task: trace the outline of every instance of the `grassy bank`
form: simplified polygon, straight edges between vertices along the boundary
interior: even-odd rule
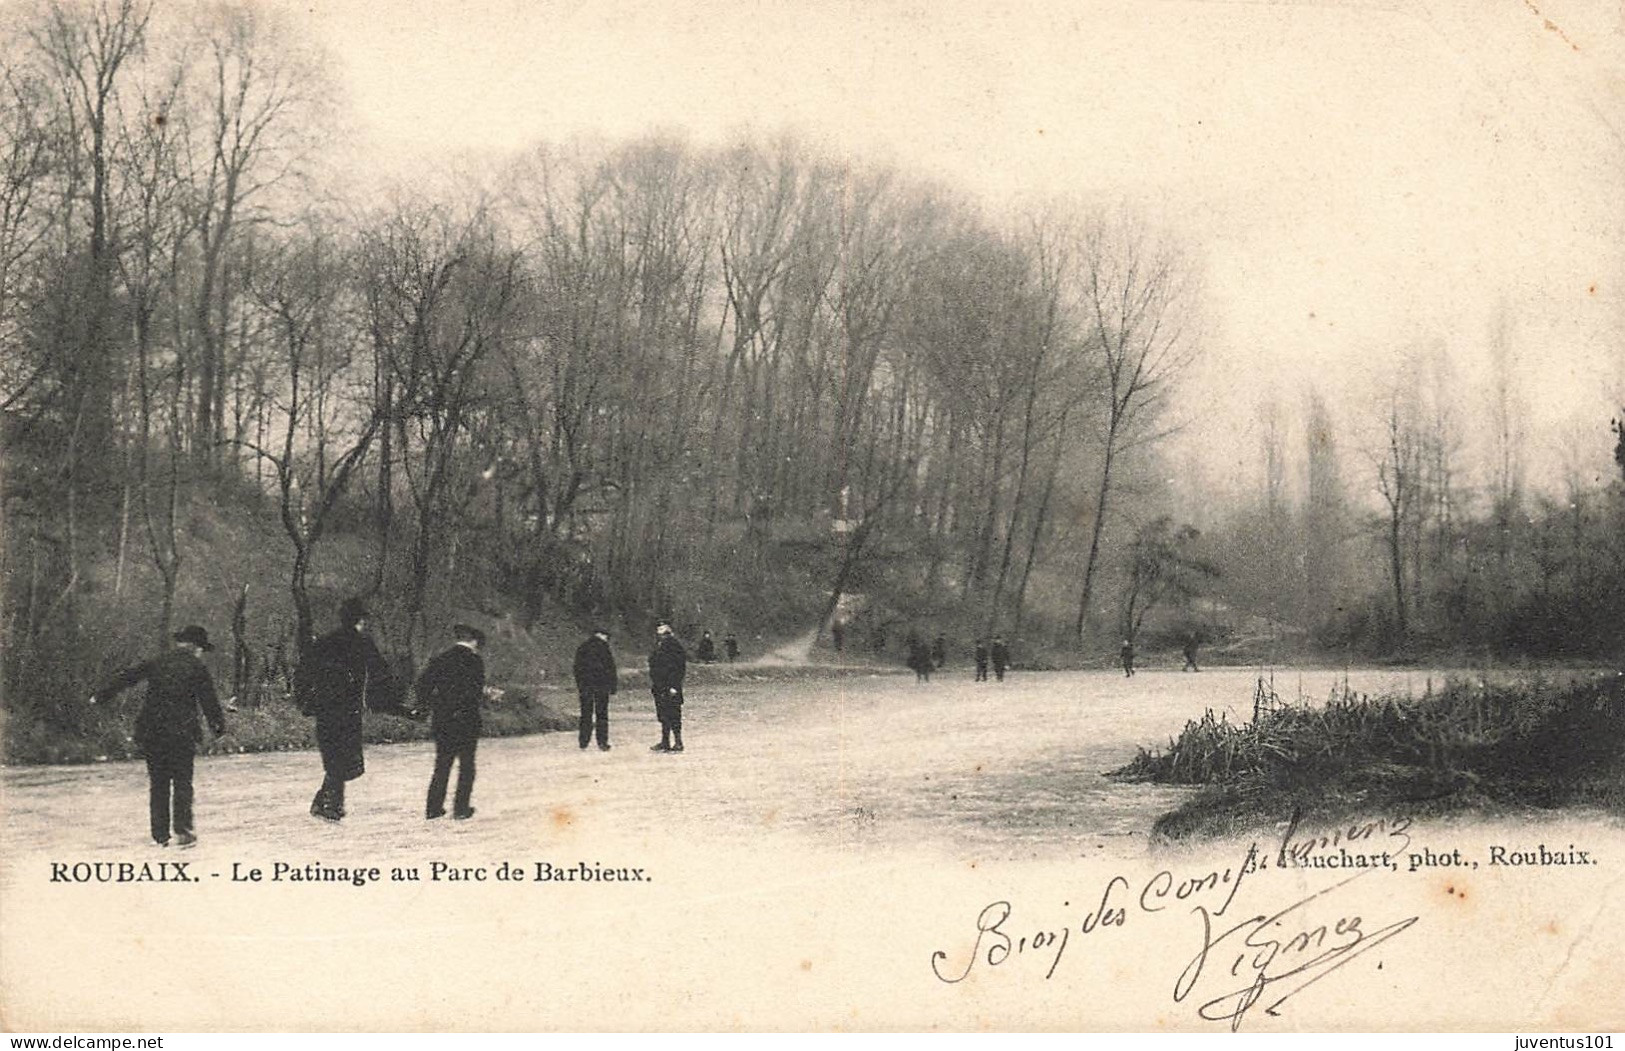
[[[94,707],[84,704],[59,714],[72,725],[51,725],[42,720],[7,728],[5,760],[7,764],[76,763],[137,758],[141,754],[130,735],[140,698],[134,695],[120,703]],[[207,732],[199,754],[216,754],[315,749],[314,720],[299,713],[290,702],[282,701],[227,712],[227,734],[217,737]],[[547,703],[522,690],[507,690],[483,706],[483,737],[512,736],[577,728],[575,714],[563,715],[557,700]],[[428,739],[429,723],[392,715],[366,712],[362,733],[369,744]]]
[[[78,763],[137,758],[141,754],[129,734],[142,700],[137,690],[103,707],[81,702],[53,711],[53,719],[12,717],[6,729],[4,762],[9,765]],[[483,708],[482,736],[497,737],[576,730],[576,691],[566,679],[554,677],[532,687],[513,687],[494,692]],[[315,748],[313,720],[300,714],[285,696],[227,713],[228,734],[218,738],[207,734],[199,754],[301,750]],[[902,674],[903,670],[883,663],[811,664],[691,664],[687,691],[845,677]],[[429,724],[397,716],[368,712],[364,716],[364,738],[369,744],[428,739]],[[621,704],[649,704],[646,673],[637,667],[621,670]]]
[[[1295,812],[1312,822],[1391,813],[1416,815],[1471,811],[1523,811],[1564,806],[1592,806],[1625,816],[1625,675],[1608,673],[1564,680],[1535,680],[1507,685],[1455,681],[1422,697],[1361,695],[1342,690],[1321,707],[1284,705],[1261,682],[1255,695],[1253,720],[1239,725],[1211,712],[1189,723],[1163,752],[1142,751],[1133,761],[1110,775],[1117,780],[1200,786],[1201,790],[1183,806],[1159,819],[1153,832],[1168,839],[1239,833],[1287,821]]]

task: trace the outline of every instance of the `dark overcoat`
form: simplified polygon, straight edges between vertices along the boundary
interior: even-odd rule
[[[575,654],[573,667],[575,682],[579,692],[615,694],[618,688],[618,671],[609,642],[593,634],[581,643]]]
[[[996,671],[1003,671],[1009,664],[1009,651],[1005,644],[996,642],[991,647],[990,652],[992,663]]]
[[[362,714],[365,707],[383,708],[398,707],[401,693],[398,682],[370,637],[353,627],[342,627],[316,640],[305,655],[295,676],[295,696],[303,713],[316,717],[316,737],[327,775],[344,780],[356,779],[364,773]]]
[[[671,696],[669,691],[676,689],[676,695],[670,698],[681,704],[683,683],[686,675],[687,654],[681,643],[671,634],[662,637],[649,657],[649,671],[651,691],[658,698]]]
[[[482,657],[465,645],[454,645],[432,659],[418,679],[416,689],[420,705],[426,705],[430,711],[432,733],[438,745],[447,748],[460,748],[478,740],[481,729],[480,703],[484,693],[485,669]]]
[[[95,698],[100,702],[141,681],[147,682],[146,696],[134,726],[134,739],[145,755],[192,752],[202,736],[199,714],[200,709],[216,733],[223,732],[224,720],[210,674],[202,661],[190,652],[177,648],[151,660],[124,670],[96,691]]]

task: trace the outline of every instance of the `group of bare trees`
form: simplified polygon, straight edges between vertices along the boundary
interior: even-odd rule
[[[163,583],[160,620],[167,630],[185,557],[184,518],[196,478],[217,472],[227,438],[241,438],[249,413],[241,378],[258,367],[243,331],[245,271],[255,231],[269,224],[316,145],[325,98],[320,66],[307,60],[277,24],[251,7],[224,5],[196,9],[187,23],[162,25],[150,0],[14,5],[0,34],[0,399],[7,453],[6,650],[26,663],[33,639],[74,629],[78,607],[111,547],[112,591],[123,592],[130,562],[144,551]]]
[[[1311,393],[1300,415],[1271,400],[1260,413],[1261,486],[1255,500],[1232,516],[1215,539],[1230,599],[1285,626],[1316,631],[1320,641],[1377,652],[1445,646],[1552,655],[1614,653],[1625,639],[1618,627],[1625,612],[1625,486],[1582,467],[1596,462],[1609,443],[1604,420],[1580,421],[1563,437],[1573,446],[1545,459],[1540,475],[1530,476],[1526,408],[1520,397],[1504,312],[1470,353],[1489,366],[1472,380],[1463,377],[1444,343],[1396,353],[1377,389],[1366,401],[1343,399],[1341,419],[1322,396]],[[1293,458],[1305,470],[1301,501],[1287,499],[1283,464]],[[1302,418],[1303,455],[1288,456],[1285,420]]]
[[[638,606],[668,607],[671,573],[720,545],[743,567],[760,571],[779,540],[815,533],[838,538],[824,614],[833,613],[854,568],[879,537],[924,552],[927,585],[974,608],[987,624],[1021,625],[1031,579],[1064,504],[1068,514],[1056,561],[1085,566],[1074,593],[1082,630],[1115,461],[1156,436],[1164,397],[1195,350],[1184,331],[1193,296],[1179,258],[1129,226],[1053,212],[996,224],[963,200],[885,171],[818,158],[792,140],[748,141],[716,151],[655,139],[583,155],[541,150],[508,171],[498,207],[525,262],[528,332],[505,347],[503,367],[516,401],[500,414],[521,484],[507,504],[528,514],[566,564],[591,566],[594,582]],[[1066,545],[1090,535],[1092,556]]]
[[[622,144],[538,148],[474,188],[349,202],[329,191],[318,168],[333,125],[322,60],[254,5],[222,3],[170,24],[149,0],[44,0],[7,31],[0,116],[0,382],[7,453],[6,636],[8,659],[73,629],[87,587],[122,594],[138,560],[160,581],[156,631],[170,631],[196,509],[229,496],[266,508],[288,543],[287,599],[296,640],[315,631],[311,576],[332,536],[360,537],[371,553],[345,586],[390,597],[411,648],[423,639],[433,587],[465,573],[491,573],[522,602],[544,592],[569,607],[640,614],[671,611],[676,581],[712,572],[745,589],[771,572],[780,543],[822,545],[826,617],[876,549],[917,551],[927,582],[991,628],[1017,629],[1033,615],[1035,574],[1070,596],[1073,631],[1088,629],[1115,492],[1160,428],[1168,390],[1195,350],[1187,329],[1195,296],[1179,254],[1132,224],[1059,211],[993,220],[967,200],[887,170],[821,156],[792,139],[746,139],[719,149],[658,137]]]

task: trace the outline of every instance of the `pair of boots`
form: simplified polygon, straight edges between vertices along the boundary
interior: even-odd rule
[[[662,738],[658,744],[651,746],[651,751],[660,752],[680,752],[684,751],[680,729],[674,731],[663,731]]]

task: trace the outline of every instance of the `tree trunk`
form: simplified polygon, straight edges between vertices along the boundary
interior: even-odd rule
[[[1114,419],[1108,429],[1094,519],[1091,530],[1091,539],[1080,596],[1079,607],[1075,628],[1075,634],[1080,647],[1086,643],[1091,611],[1093,584],[1099,561],[1100,545],[1108,503],[1115,450],[1116,424]]]

